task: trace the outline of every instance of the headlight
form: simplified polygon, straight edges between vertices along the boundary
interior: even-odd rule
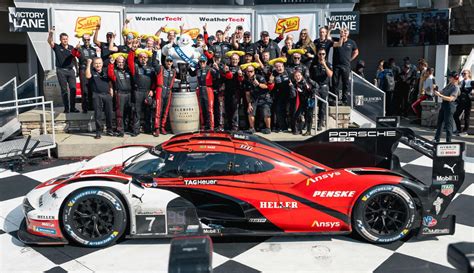
[[[33,209],[34,211],[34,208],[30,203],[28,200],[28,198],[24,198],[23,203],[23,211],[25,215],[26,216],[28,212],[32,211]]]

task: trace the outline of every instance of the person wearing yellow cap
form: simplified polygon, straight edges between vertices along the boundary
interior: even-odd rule
[[[284,58],[277,58],[269,62],[273,67],[274,69],[268,81],[270,83],[274,83],[274,87],[272,91],[274,99],[273,104],[274,131],[275,132],[288,132],[288,109],[291,105],[290,100],[290,85],[291,83],[289,74],[285,68],[284,64],[287,60]]]
[[[305,78],[309,78],[309,71],[308,67],[301,62],[302,58],[302,54],[299,52],[292,52],[291,50],[289,51],[293,54],[290,55],[291,63],[289,62],[287,62],[287,69],[291,76],[295,70],[298,69],[302,71],[303,75]]]
[[[87,59],[94,59],[97,55],[96,50],[91,44],[91,38],[90,34],[83,34],[82,37],[83,45],[81,46],[79,42],[72,51],[72,55],[79,59],[79,75],[81,91],[82,109],[82,113],[87,113],[89,109],[92,109],[92,99],[91,95],[89,88],[88,81],[85,76],[85,72],[87,65]]]
[[[270,92],[274,85],[274,83],[267,83],[267,82],[264,76],[256,74],[256,65],[248,65],[245,70],[245,75],[242,87],[244,91],[246,96],[248,117],[249,121],[249,133],[255,133],[255,118],[257,111],[261,112],[264,119],[265,127],[262,131],[262,133],[267,134],[271,134],[271,109],[273,100]]]
[[[151,52],[139,48],[139,41],[135,41],[132,46],[128,54],[127,61],[128,67],[134,80],[134,112],[133,131],[132,136],[140,135],[141,122],[142,116],[144,120],[144,131],[147,133],[152,133],[153,128],[152,117],[153,106],[156,106],[154,97],[156,84],[156,76],[160,69],[161,69],[157,60],[150,65],[148,64],[148,60],[151,56]],[[135,56],[138,56],[138,62],[135,62]]]

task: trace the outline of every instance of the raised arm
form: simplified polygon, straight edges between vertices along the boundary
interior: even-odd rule
[[[100,24],[97,24],[96,27],[96,29],[94,33],[93,40],[94,44],[95,44],[99,47],[101,46],[101,42],[98,39],[98,35],[100,28]]]
[[[87,64],[85,74],[86,78],[88,79],[92,78],[91,69],[92,59],[87,59]]]
[[[47,41],[51,48],[54,48],[55,46],[55,44],[53,38],[54,33],[55,29],[55,27],[53,27],[53,28],[49,30]]]

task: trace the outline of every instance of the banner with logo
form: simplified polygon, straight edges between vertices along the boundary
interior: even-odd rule
[[[92,33],[95,31],[97,24],[101,24],[99,35],[99,41],[106,41],[106,32],[114,32],[117,34],[116,43],[120,43],[122,20],[119,12],[86,11],[60,10],[54,10],[54,16],[55,36],[54,38],[55,42],[59,42],[59,34],[64,32],[69,35],[69,44],[75,46],[80,39],[76,37],[76,34],[81,35],[85,33]]]
[[[220,30],[224,31],[227,26],[230,25],[229,35],[232,34],[237,26],[241,25],[245,31],[251,31],[252,22],[251,21],[252,16],[250,13],[246,14],[227,14],[223,13],[219,14],[173,13],[127,13],[127,18],[131,20],[129,24],[130,29],[142,34],[154,35],[161,27],[165,27],[165,28],[160,37],[166,40],[167,33],[171,31],[179,32],[181,24],[184,28],[184,33],[189,34],[194,40],[199,33],[203,33],[203,26],[207,23],[207,32],[211,35],[215,35],[216,31]]]
[[[295,44],[298,40],[300,31],[305,28],[308,30],[309,37],[313,40],[317,38],[317,17],[315,13],[297,13],[293,14],[287,13],[289,14],[257,14],[257,34],[264,30],[268,31],[270,35],[270,38],[275,38],[280,35],[283,26],[286,26],[286,34],[292,34],[294,37]],[[255,42],[261,38],[259,37],[255,37]],[[284,40],[279,44],[284,46]]]
[[[9,7],[9,32],[48,32],[48,9],[43,9],[21,8]]]
[[[359,32],[359,22],[360,16],[359,12],[355,11],[353,12],[331,12],[329,16],[329,17],[326,18],[326,25],[332,24],[334,25],[332,33],[336,34],[340,34],[340,29],[345,28],[349,30],[351,35],[352,34],[358,34]]]
[[[385,116],[385,93],[381,91],[376,88],[371,84],[364,79],[357,75],[353,75],[353,87],[352,100],[354,109],[373,121],[376,121],[377,117],[381,117]]]

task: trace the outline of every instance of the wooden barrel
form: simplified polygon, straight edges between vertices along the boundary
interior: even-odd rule
[[[198,131],[200,127],[199,110],[199,106],[197,96],[195,92],[173,92],[171,104],[170,109],[170,122],[172,130],[174,134],[179,134],[181,133]]]

